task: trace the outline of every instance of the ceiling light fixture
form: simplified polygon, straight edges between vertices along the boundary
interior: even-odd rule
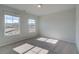
[[[42,4],[38,4],[37,7],[40,8],[42,7]]]

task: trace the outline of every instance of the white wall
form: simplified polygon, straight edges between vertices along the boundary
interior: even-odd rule
[[[38,17],[33,15],[27,14],[26,12],[17,10],[12,8],[10,8],[6,6],[0,5],[0,46],[1,46],[12,43],[25,39],[31,38],[37,36],[38,35],[38,23],[36,28],[37,30],[35,33],[28,33],[28,23],[27,22],[29,18],[33,18],[34,19],[38,22],[37,19],[38,21]],[[21,33],[19,35],[7,36],[4,35],[4,14],[16,15],[20,16],[20,25]]]
[[[40,35],[43,36],[44,36],[57,39],[60,40],[62,40],[70,42],[75,42],[75,8],[73,9],[71,9],[59,12],[48,15],[44,16],[41,16],[40,21],[40,29],[39,27],[40,31]]]
[[[79,53],[79,5],[77,5],[76,8],[76,43],[78,50]]]

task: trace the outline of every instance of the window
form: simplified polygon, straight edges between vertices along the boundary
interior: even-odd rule
[[[35,32],[36,30],[36,21],[32,19],[30,19],[28,20],[29,28],[29,32]]]
[[[4,15],[5,23],[5,29],[4,34],[7,35],[15,35],[20,33],[20,23],[19,25],[20,21],[19,22],[20,18],[21,17],[18,17],[10,15]]]

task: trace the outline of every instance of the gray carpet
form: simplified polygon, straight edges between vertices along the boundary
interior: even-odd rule
[[[35,40],[38,38],[33,38],[35,39],[26,39],[15,43],[11,44],[1,47],[0,48],[0,54],[19,54],[14,51],[13,52],[13,48],[14,48],[21,45],[25,43],[28,43],[33,45],[36,46],[49,50],[49,53],[47,54],[77,54],[77,49],[75,44],[63,41],[60,40],[60,42],[59,40],[57,44],[53,44],[41,41]]]

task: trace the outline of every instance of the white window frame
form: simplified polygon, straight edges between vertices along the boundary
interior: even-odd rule
[[[4,15],[4,26],[5,28],[4,28],[4,35],[9,36],[20,34],[20,17],[14,16],[14,15],[8,15],[6,14]],[[17,24],[18,28],[17,27],[13,29],[16,29],[17,28],[18,32],[16,30],[13,30],[14,32],[13,33],[10,33],[12,31],[8,30],[8,31],[6,31],[6,24],[10,24],[10,23],[6,22],[6,18],[5,18],[6,16],[11,16],[12,18],[11,20],[12,20],[12,23],[11,24],[13,23],[14,24],[14,22],[13,22],[14,19],[13,18],[16,17],[16,19],[18,18],[18,22],[15,22]],[[10,31],[9,33],[8,31]],[[6,32],[8,32],[7,34]]]

